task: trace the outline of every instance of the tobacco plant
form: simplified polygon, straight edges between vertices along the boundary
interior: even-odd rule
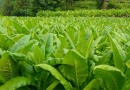
[[[130,88],[130,55],[129,57],[130,51],[130,44],[129,19],[125,18],[105,18],[99,19],[101,18],[82,17],[76,18],[78,17],[60,17],[38,18],[30,18],[2,17],[0,23],[0,90],[129,90]]]

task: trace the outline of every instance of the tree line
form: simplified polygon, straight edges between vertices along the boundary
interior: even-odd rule
[[[2,15],[12,16],[16,15],[14,16],[35,16],[37,12],[41,11],[42,10],[50,10],[54,11],[61,10],[69,10],[73,9],[74,2],[77,1],[84,1],[82,0],[3,0],[3,5],[1,6],[2,10],[1,8]]]
[[[49,10],[53,11],[66,10],[74,10],[74,8],[75,2],[82,1],[89,1],[93,2],[91,1],[95,2],[96,1],[97,3],[97,8],[102,8],[102,7],[104,3],[105,2],[109,2],[110,0],[3,0],[3,3],[1,9],[2,7],[1,11],[2,15],[9,16],[36,16],[37,13],[42,10]]]

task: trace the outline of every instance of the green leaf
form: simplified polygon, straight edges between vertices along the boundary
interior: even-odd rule
[[[21,75],[24,76],[31,78],[34,78],[34,69],[33,65],[28,63],[24,61],[22,62],[19,63],[19,64],[21,72]]]
[[[33,67],[33,63],[28,56],[25,55],[21,53],[11,53],[12,58],[16,61],[19,62],[19,65],[21,72],[22,75],[28,77],[33,77],[33,70],[34,72]]]
[[[75,34],[77,31],[78,30],[75,30],[74,26],[68,26],[66,32],[68,34],[72,41],[74,41],[75,37],[76,37]]]
[[[130,61],[129,59],[126,63],[127,67],[130,68]]]
[[[113,33],[114,33],[117,39],[118,40],[119,40],[124,43],[128,42],[127,41],[126,39],[122,37],[119,33],[114,31]]]
[[[29,34],[30,33],[28,29],[17,21],[18,20],[13,20],[12,22],[14,27],[17,31],[19,33]]]
[[[100,36],[92,43],[90,53],[90,57],[94,59],[93,60],[97,62],[98,61],[99,61],[97,57],[95,55],[96,47],[97,47],[99,42],[102,40],[103,36]]]
[[[24,54],[27,55],[29,51],[30,52],[33,52],[35,45],[37,45],[37,40],[36,42],[33,38],[33,40],[30,40],[27,44],[26,42],[27,45],[23,48],[20,50],[19,51],[19,52]]]
[[[23,34],[15,34],[12,38],[14,42],[16,42],[25,35]]]
[[[45,90],[52,90],[56,87],[55,86],[59,84],[59,82],[60,81],[56,80]]]
[[[40,39],[38,35],[37,36],[36,32],[33,32],[32,35],[33,38],[39,41],[40,41]]]
[[[130,80],[129,78],[126,82],[126,84],[124,86],[122,90],[130,90]]]
[[[0,83],[4,83],[6,81],[3,76],[0,75]]]
[[[60,49],[61,42],[56,34],[52,35],[54,36],[54,42],[53,42],[56,48],[55,52],[56,51],[59,49]]]
[[[63,64],[60,68],[60,69],[64,76],[68,78],[70,80],[79,88],[80,84],[81,86],[83,82],[87,79],[88,73],[88,66],[86,62],[86,59],[76,51],[75,50],[72,50],[68,51],[68,52],[65,56],[64,61],[63,59]]]
[[[76,47],[77,52],[78,51],[85,56],[86,60],[88,59],[90,55],[90,51],[93,41],[93,35],[92,35],[87,39],[89,40],[85,39],[85,34],[84,37],[82,35],[80,38],[82,37],[82,41],[81,39],[80,41]]]
[[[60,48],[58,49],[57,50],[54,54],[56,58],[57,57],[62,58],[64,55],[64,51],[63,51],[65,47],[66,49],[68,44],[66,38],[62,35],[58,35],[58,38],[60,41],[59,45],[60,43]]]
[[[109,51],[101,57],[99,61],[100,62],[95,63],[98,64],[108,64],[108,63],[110,60],[112,55],[112,51]]]
[[[130,68],[128,68],[130,67],[126,68],[125,73],[125,75],[129,80],[130,76]]]
[[[72,49],[75,49],[75,46],[69,35],[67,33],[67,31],[66,33],[63,29],[62,31],[64,34],[67,40],[70,45],[71,50]]]
[[[99,78],[95,78],[97,79],[93,79],[83,90],[100,90],[100,82],[101,82]]]
[[[124,71],[124,63],[126,59],[126,55],[124,51],[123,51],[121,47],[116,40],[109,35],[110,40],[113,52],[114,57],[114,61],[115,67],[119,68],[120,70]]]
[[[2,27],[1,22],[0,24],[0,33],[5,34],[7,34],[7,30],[6,29]]]
[[[13,42],[12,38],[5,34],[0,34],[0,47],[6,49],[7,51],[9,47],[10,48],[14,43],[14,40]]]
[[[40,49],[38,45],[36,45],[34,49],[34,62],[37,64],[43,63],[43,62],[45,58],[45,56]]]
[[[55,65],[62,64],[63,60],[63,58],[50,58],[52,57],[49,58],[45,61],[43,62],[50,65]]]
[[[45,52],[47,56],[50,56],[51,53],[53,53],[53,48],[54,50],[53,43],[53,34],[51,33],[49,33],[47,37],[46,45],[45,48]]]
[[[17,63],[11,58],[9,53],[7,52],[5,52],[2,56],[2,58],[0,60],[0,74],[3,78],[4,77],[5,80],[9,80],[9,79],[19,75],[19,69]]]
[[[16,62],[25,61],[31,64],[32,62],[28,56],[21,53],[10,53],[12,57]]]
[[[108,89],[109,90],[121,90],[123,87],[126,81],[126,78],[122,71],[117,68],[113,67],[114,66],[104,65],[97,65],[99,66],[95,66],[93,71],[96,76],[96,77],[101,78],[104,82],[106,86]]]
[[[15,90],[20,87],[28,85],[32,84],[31,83],[31,79],[24,77],[16,77],[14,78],[13,78],[6,82],[4,85],[0,86],[0,90]]]
[[[88,40],[86,44],[87,49],[86,47],[85,51],[86,49],[86,53],[85,58],[88,59],[89,57],[92,44],[93,40],[93,34]]]
[[[15,43],[10,49],[11,52],[16,52],[26,46],[26,45],[29,41],[30,39],[30,35],[26,35],[24,36],[16,42]]]
[[[94,25],[90,27],[93,33],[94,38],[100,37],[99,36],[99,35],[98,31]]]
[[[63,85],[66,90],[73,90],[72,86],[71,85],[59,72],[53,67],[49,65],[45,64],[39,64],[35,66],[38,67],[39,67],[50,72],[55,78],[59,80],[62,85]]]

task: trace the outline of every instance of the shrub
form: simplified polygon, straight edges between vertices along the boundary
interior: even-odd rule
[[[69,11],[55,11],[57,12],[51,11],[41,11],[37,13],[37,16],[47,16],[45,17],[54,16],[72,16],[79,17],[77,16],[84,17],[88,16],[91,17],[103,17],[101,16],[110,17],[130,17],[130,9],[111,9],[109,10],[83,10]]]

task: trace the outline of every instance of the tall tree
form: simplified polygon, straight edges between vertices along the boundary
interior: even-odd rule
[[[12,9],[13,11],[12,0],[4,0],[4,3],[2,7],[2,14],[5,15],[10,16],[11,14]]]
[[[32,12],[30,8],[31,6],[30,0],[15,0],[13,3],[13,8],[12,15],[23,16],[31,15]]]

